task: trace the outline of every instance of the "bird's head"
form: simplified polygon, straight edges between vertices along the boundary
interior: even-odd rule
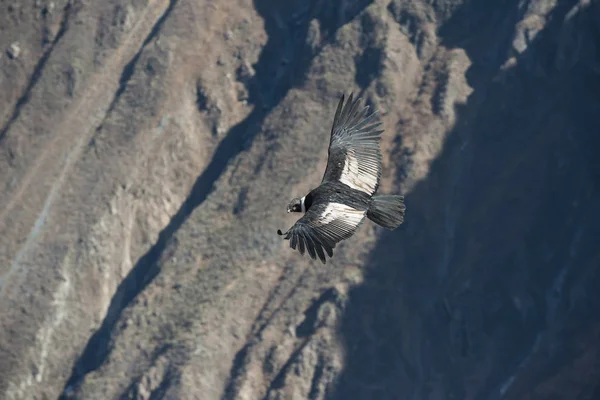
[[[293,198],[290,202],[287,207],[287,211],[288,213],[293,212],[302,212],[302,199],[300,198]]]

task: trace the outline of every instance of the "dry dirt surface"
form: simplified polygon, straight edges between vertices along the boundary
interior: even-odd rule
[[[600,65],[600,0],[549,0],[253,0],[28,0],[0,2],[0,399],[247,399],[464,399],[591,400],[600,399]],[[355,236],[341,243],[326,266],[299,255],[275,231],[289,228],[297,217],[285,213],[287,202],[319,184],[325,165],[332,117],[340,95],[353,91],[381,112],[385,130],[382,141],[384,160],[381,192],[406,194],[406,222],[392,233],[366,222]]]

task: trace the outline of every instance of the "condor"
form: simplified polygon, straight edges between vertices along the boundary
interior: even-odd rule
[[[325,265],[327,255],[331,258],[336,244],[352,236],[366,218],[381,226],[390,230],[396,229],[403,222],[406,208],[403,195],[376,195],[381,177],[381,163],[380,138],[383,131],[376,112],[370,113],[368,105],[360,106],[360,99],[353,100],[352,92],[345,104],[343,94],[338,104],[331,131],[327,165],[321,184],[303,197],[292,199],[287,208],[287,212],[300,212],[305,214],[286,232],[276,231],[290,242],[290,247],[299,251],[302,255],[307,251],[311,258],[316,260],[317,255]]]

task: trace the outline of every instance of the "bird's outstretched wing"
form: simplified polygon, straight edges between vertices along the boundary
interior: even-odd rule
[[[312,205],[310,209],[286,232],[282,233],[278,229],[278,235],[284,235],[284,239],[290,240],[290,247],[299,251],[303,255],[306,250],[313,260],[318,256],[324,265],[326,261],[325,253],[331,257],[333,256],[333,250],[337,243],[352,236],[356,230],[362,223],[365,217],[366,211],[358,210],[346,205],[339,203],[321,203]]]
[[[333,122],[328,153],[328,161],[322,182],[339,181],[354,189],[373,195],[377,191],[381,176],[381,163],[382,157],[380,149],[380,139],[383,129],[379,129],[381,124],[375,111],[368,115],[369,105],[359,106],[360,99],[353,100],[352,92],[344,105],[344,94],[340,98]]]

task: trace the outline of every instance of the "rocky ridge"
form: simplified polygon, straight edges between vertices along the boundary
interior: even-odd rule
[[[592,1],[511,0],[491,7],[488,1],[320,1],[230,0],[224,1],[140,0],[96,2],[34,0],[0,5],[0,218],[0,397],[10,399],[52,398],[221,399],[385,399],[389,398],[440,399],[595,399],[600,395],[598,266],[599,200],[598,125],[600,2]],[[334,258],[324,266],[294,252],[274,233],[295,221],[283,212],[288,200],[319,183],[325,164],[331,119],[339,95],[352,90],[380,111],[385,127],[383,192],[404,192],[408,208],[405,225],[390,234],[368,223],[352,238],[337,246]]]

